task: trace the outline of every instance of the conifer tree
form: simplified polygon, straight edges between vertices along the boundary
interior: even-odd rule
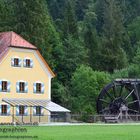
[[[64,17],[64,11],[66,3],[66,0],[46,0],[48,4],[48,8],[50,12],[50,13],[54,20],[61,19],[65,18]]]
[[[78,27],[76,19],[74,5],[73,1],[67,1],[67,4],[65,8],[65,11],[63,25],[64,27],[63,32],[63,36],[64,54],[64,59],[62,63],[64,72],[61,78],[62,78],[63,83],[67,84],[71,81],[68,80],[70,80],[73,73],[80,64],[82,64],[86,63],[87,53],[86,49],[84,47],[83,43],[80,38],[78,32]]]
[[[13,14],[13,10],[11,5],[11,1],[1,0],[0,1],[0,31],[3,32],[4,31],[8,31],[12,29],[11,27],[13,24],[14,19]]]
[[[32,43],[37,46],[43,56],[55,71],[61,58],[60,58],[63,52],[63,50],[61,42],[58,34],[55,29],[52,21],[50,17],[47,9],[47,5],[45,0],[23,0],[21,1],[17,0],[13,0],[13,6],[15,11],[14,11],[16,19],[15,22],[14,31],[21,35],[26,39]]]
[[[69,35],[73,36],[74,38],[78,38],[78,29],[75,13],[73,1],[68,0],[65,8],[64,15],[64,20],[63,24],[64,28],[63,30],[64,32],[64,36],[67,37]]]
[[[94,13],[93,8],[90,8],[89,9],[86,13],[84,17],[84,21],[83,28],[82,33],[83,31],[83,36],[85,47],[88,48],[88,62],[91,67],[95,70],[99,69],[98,68],[98,64],[99,66],[97,59],[98,61],[98,57],[100,52],[100,47],[99,36],[97,35],[96,26],[97,18],[95,12]],[[89,6],[91,7],[91,5]]]
[[[114,0],[104,0],[104,5],[103,22],[104,20],[103,29],[102,46],[102,53],[100,58],[101,70],[105,70],[111,72],[111,74],[114,70],[115,69],[120,69],[126,66],[127,62],[126,54],[125,53],[122,47],[123,47],[123,38],[124,30],[122,22],[121,13],[120,9],[116,1]]]

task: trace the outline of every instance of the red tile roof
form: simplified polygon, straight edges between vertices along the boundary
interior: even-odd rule
[[[4,32],[0,33],[0,62],[2,59],[8,51],[9,49],[9,47],[21,48],[32,49],[37,49],[35,46],[30,43],[14,32],[12,31],[8,32]]]
[[[1,49],[1,44],[4,45],[2,44],[6,44],[7,47],[14,47],[21,48],[34,49],[38,49],[36,47],[27,41],[23,38],[14,32],[12,31],[10,32],[4,32],[0,33],[0,51]]]

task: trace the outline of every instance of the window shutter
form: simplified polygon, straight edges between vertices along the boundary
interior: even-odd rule
[[[33,109],[33,115],[36,115],[36,106],[34,106]]]
[[[11,58],[11,66],[14,66],[14,58]]]
[[[7,105],[7,115],[10,115],[10,105]]]
[[[22,64],[22,59],[20,57],[19,59],[19,64],[20,68]]]
[[[10,81],[7,81],[7,92],[10,92],[10,88],[11,84]]]
[[[41,93],[44,93],[44,87],[45,89],[44,83],[41,83]]]
[[[23,66],[26,67],[26,59],[24,59],[23,62]]]
[[[29,107],[25,106],[25,115],[28,115],[28,108]]]
[[[19,92],[19,82],[17,82],[16,85],[16,92]]]
[[[2,80],[0,80],[0,91],[2,91]]]
[[[36,83],[33,83],[33,93],[36,93]]]
[[[30,59],[30,66],[32,69],[33,65],[33,61],[34,60]]]
[[[19,113],[19,106],[17,104],[16,109],[16,114],[18,117]]]
[[[29,92],[28,91],[28,82],[25,82],[25,93]]]

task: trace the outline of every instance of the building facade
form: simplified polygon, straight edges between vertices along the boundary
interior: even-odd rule
[[[7,123],[16,122],[32,123],[35,122],[51,122],[51,114],[60,113],[66,114],[70,112],[69,110],[51,101],[51,79],[55,76],[54,74],[35,46],[31,44],[24,39],[20,36],[13,32],[4,32],[0,34],[0,123],[3,122]]]

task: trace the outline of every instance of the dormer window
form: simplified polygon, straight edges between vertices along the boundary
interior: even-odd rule
[[[15,67],[21,67],[22,60],[18,57],[15,57],[11,59],[11,65]]]
[[[33,60],[30,58],[25,58],[23,61],[23,66],[28,68],[32,68],[33,66]]]

